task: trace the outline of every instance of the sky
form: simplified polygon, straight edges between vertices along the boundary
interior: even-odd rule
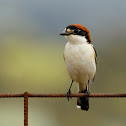
[[[126,28],[125,21],[126,23],[126,17],[124,16],[126,12],[126,8],[125,7],[126,1],[122,0],[121,2],[118,0],[110,0],[112,1],[107,0],[103,1],[97,0],[87,0],[89,1],[81,0],[77,1],[75,0],[71,1],[71,0],[67,1],[67,0],[62,1],[56,0],[51,1],[49,0],[36,0],[38,1],[31,0],[27,0],[27,1],[23,0],[19,1],[11,0],[12,1],[6,0],[0,0],[0,23],[1,29],[0,31],[4,34],[16,33],[23,34],[23,33],[40,35],[41,36],[46,35],[55,36],[60,33],[62,29],[70,24],[77,23],[81,24],[87,27],[90,31],[92,36],[97,33],[101,34],[101,31],[106,34],[109,32],[113,32],[123,30]]]

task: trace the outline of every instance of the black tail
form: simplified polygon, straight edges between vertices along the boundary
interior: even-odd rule
[[[77,100],[77,106],[78,106],[83,110],[84,110],[88,111],[89,107],[89,98],[82,97],[78,97]],[[80,93],[87,93],[87,87],[86,90],[79,92]]]

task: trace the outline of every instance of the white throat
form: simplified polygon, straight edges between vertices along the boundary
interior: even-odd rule
[[[86,40],[85,36],[75,35],[70,35],[66,36],[66,37],[71,44],[85,44],[83,43],[88,44],[87,39]]]

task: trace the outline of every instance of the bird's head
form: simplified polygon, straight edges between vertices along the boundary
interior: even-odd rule
[[[87,28],[79,24],[72,24],[68,26],[64,29],[64,30],[60,35],[66,36],[68,40],[74,42],[85,41],[89,43],[91,43],[91,39],[89,31]]]

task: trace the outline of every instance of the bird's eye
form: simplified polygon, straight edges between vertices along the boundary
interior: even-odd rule
[[[75,29],[74,32],[76,34],[80,34],[81,30],[79,29]]]
[[[75,33],[77,34],[79,32],[78,29],[75,29],[74,32]]]

